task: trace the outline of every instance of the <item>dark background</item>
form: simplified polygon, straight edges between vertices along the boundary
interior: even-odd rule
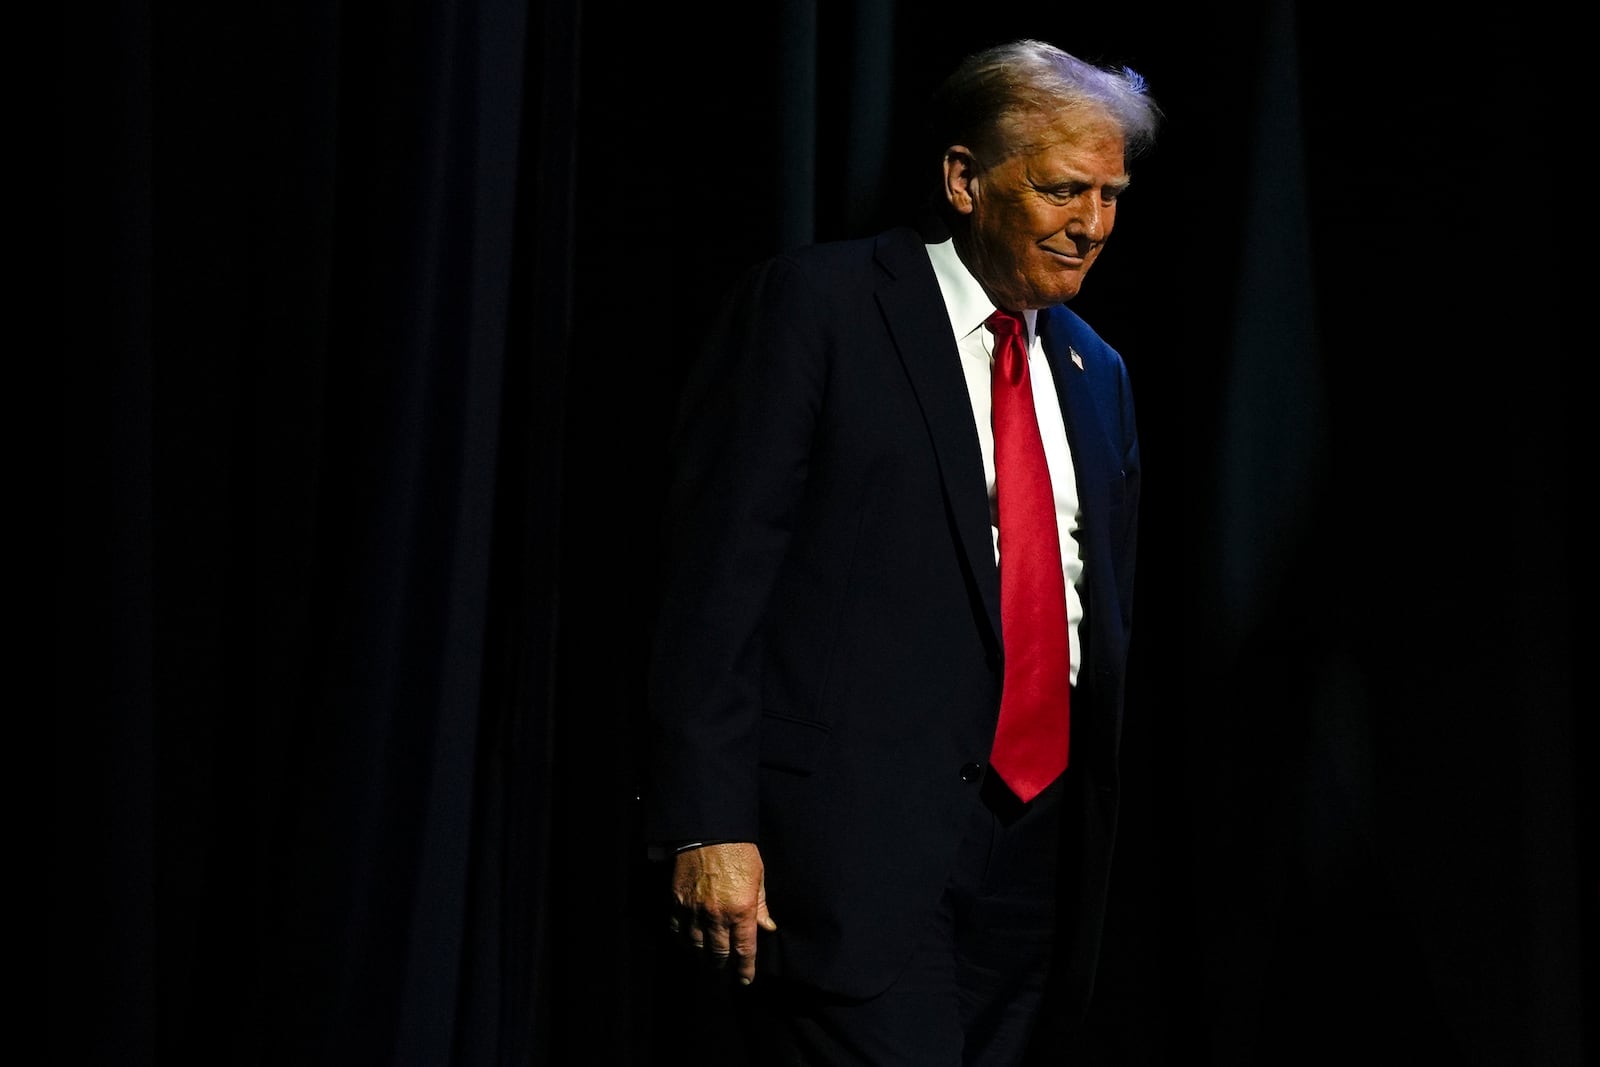
[[[659,886],[635,838],[636,741],[670,403],[703,319],[733,276],[757,257],[810,239],[863,235],[914,207],[917,104],[966,51],[1021,34],[1141,70],[1170,119],[1076,308],[1127,357],[1138,401],[1146,472],[1136,632],[1125,745],[1125,810],[1099,994],[1075,1063],[1102,1065],[1440,1064],[1575,1067],[1591,1052],[1597,905],[1592,719],[1579,714],[1582,574],[1577,506],[1591,487],[1574,309],[1587,197],[1575,187],[1579,30],[1545,3],[1475,20],[1406,3],[947,8],[895,3],[752,5],[732,19],[579,0],[236,5],[125,0],[60,13],[60,350],[52,387],[53,778],[47,924],[49,1061],[66,1064],[411,1065],[651,1064],[698,1046],[660,937]]]

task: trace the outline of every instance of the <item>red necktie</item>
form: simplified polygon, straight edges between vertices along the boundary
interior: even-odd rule
[[[990,762],[997,775],[1026,803],[1062,773],[1068,763],[1070,666],[1064,579],[1054,499],[1033,400],[1024,323],[1018,315],[1001,310],[986,320],[996,339],[992,378],[992,408],[998,516],[1004,674],[1001,707]]]

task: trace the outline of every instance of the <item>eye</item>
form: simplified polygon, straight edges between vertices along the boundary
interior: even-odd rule
[[[1067,185],[1046,187],[1040,189],[1040,193],[1053,204],[1063,205],[1080,196],[1087,190],[1088,186],[1076,183]]]

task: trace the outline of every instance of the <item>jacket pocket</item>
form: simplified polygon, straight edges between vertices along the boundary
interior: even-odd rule
[[[824,723],[766,714],[761,721],[760,752],[760,764],[765,767],[808,776],[814,769],[823,744],[830,731]]]

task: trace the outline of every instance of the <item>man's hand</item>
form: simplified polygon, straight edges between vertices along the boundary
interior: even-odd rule
[[[709,962],[718,967],[733,966],[742,985],[754,980],[758,928],[772,932],[778,928],[767,909],[764,879],[764,866],[757,845],[748,841],[699,846],[677,854],[674,865],[672,930],[685,936],[697,950],[706,954]]]

